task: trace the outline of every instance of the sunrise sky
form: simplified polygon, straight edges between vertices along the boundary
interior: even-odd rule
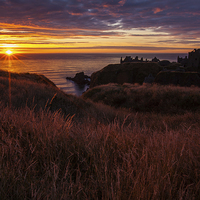
[[[153,52],[166,53],[166,52],[173,53],[185,53],[196,48],[200,48],[200,0],[84,0],[0,0],[0,53],[4,53],[9,49],[16,53],[84,53],[119,53],[126,52],[149,53]]]

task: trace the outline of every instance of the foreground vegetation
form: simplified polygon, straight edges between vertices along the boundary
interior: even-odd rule
[[[126,83],[122,85],[114,84],[110,84],[98,86],[89,90],[83,94],[83,99],[89,99],[95,102],[100,102],[116,108],[122,108],[126,109],[130,111],[143,112],[150,112],[166,114],[183,114],[186,112],[200,112],[200,87],[182,87],[154,85],[135,85]]]
[[[25,80],[12,80],[13,84],[11,94],[17,98],[12,98],[11,105],[7,104],[6,95],[1,95],[0,114],[0,199],[146,199],[200,199],[200,115],[197,104],[195,113],[183,106],[180,113],[153,112],[147,111],[136,112],[127,108],[117,109],[98,103],[93,103],[70,95],[66,96],[54,86]],[[25,101],[21,95],[22,87],[25,91],[30,83],[32,87],[32,92],[28,92]],[[191,93],[197,98],[199,91],[190,87],[191,91],[180,97],[180,101]],[[9,91],[3,76],[0,80],[1,91]],[[167,94],[168,88],[163,87],[162,91]],[[159,92],[159,86],[153,90]],[[19,92],[13,93],[20,87]],[[181,92],[180,88],[173,88]],[[46,103],[40,103],[46,100]],[[21,103],[17,104],[20,99]]]

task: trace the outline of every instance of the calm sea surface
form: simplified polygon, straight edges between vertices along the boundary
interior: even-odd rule
[[[43,74],[52,81],[62,90],[67,93],[73,94],[79,96],[88,88],[85,86],[80,86],[72,82],[73,81],[66,80],[66,77],[74,77],[76,73],[83,71],[85,74],[90,76],[92,73],[101,69],[109,64],[116,64],[120,63],[120,59],[121,57],[125,58],[126,55],[129,55],[133,57],[138,56],[139,58],[144,57],[142,58],[150,60],[155,57],[155,56],[161,60],[165,60],[166,59],[172,62],[177,60],[177,56],[184,57],[188,54],[25,54],[23,55],[15,55],[19,59],[6,60],[3,58],[1,58],[0,63],[0,69],[20,73],[25,72]]]

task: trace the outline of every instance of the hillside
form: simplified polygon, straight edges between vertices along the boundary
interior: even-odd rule
[[[28,107],[36,110],[43,109],[48,109],[53,112],[59,110],[65,115],[72,115],[76,114],[76,116],[81,116],[86,114],[84,109],[90,106],[84,101],[75,97],[76,96],[66,94],[57,88],[54,83],[42,75],[33,74],[25,73],[26,74],[9,73],[4,71],[0,71],[0,101],[4,106],[8,106],[14,109],[16,109]]]
[[[153,86],[146,85],[140,86],[126,83],[122,85],[115,84],[111,84],[103,85],[92,88],[87,91],[82,95],[84,99],[89,99],[95,102],[100,102],[113,107],[122,109],[123,108],[133,112],[148,112],[168,114],[175,114],[180,113],[182,114],[186,112],[200,112],[200,88],[196,87],[189,88],[181,87],[165,86],[151,85]]]
[[[155,78],[154,83],[164,85],[174,85],[190,87],[191,86],[196,86],[200,87],[200,73],[196,72],[186,72],[168,71],[161,71],[163,72],[159,72]]]
[[[98,122],[106,121],[107,122],[113,121],[115,119],[117,112],[111,108],[110,108],[105,105],[101,105],[99,109],[93,102],[84,100],[76,96],[67,94],[62,91],[58,88],[48,79],[44,75],[32,74],[27,73],[25,74],[9,73],[4,71],[0,71],[0,102],[3,106],[7,106],[13,109],[22,109],[27,107],[36,111],[43,110],[54,112],[59,112],[66,117],[67,116],[73,116],[77,120],[83,120],[89,117]],[[110,117],[104,117],[105,113],[109,113],[108,116]],[[106,110],[102,113],[102,109]]]
[[[111,64],[103,68],[102,70],[95,72],[91,75],[91,79],[90,88],[94,87],[98,85],[106,84],[111,83],[116,83],[120,84],[127,83],[133,83],[131,84],[137,83],[142,84],[145,78],[149,76],[151,73],[154,77],[162,70],[163,66],[162,68],[158,63],[148,62],[150,63],[143,62],[145,63],[133,63],[115,64]]]
[[[89,90],[80,98],[63,93],[53,84],[39,75],[26,74],[15,74],[4,72],[5,76],[0,76],[0,184],[0,200],[12,199],[55,200],[75,199],[79,200],[88,199],[120,199],[124,200],[131,199],[143,200],[172,199],[200,199],[200,129],[199,92],[198,88],[190,88],[184,89],[179,87],[159,86],[146,87],[127,84],[121,85],[113,84],[95,87]],[[147,109],[150,104],[155,110]],[[170,112],[166,112],[168,108]]]

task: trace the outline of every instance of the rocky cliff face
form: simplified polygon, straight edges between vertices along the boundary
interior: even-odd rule
[[[106,84],[111,83],[116,83],[120,84],[127,83],[133,83],[131,84],[137,83],[142,84],[145,78],[146,77],[150,74],[151,74],[155,77],[162,69],[162,67],[156,63],[151,62],[147,63],[143,62],[145,63],[133,63],[115,64],[111,64],[103,68],[102,70],[95,72],[91,75],[91,79],[90,88],[94,87],[98,85]]]
[[[200,87],[200,73],[194,72],[177,72],[163,71],[159,73],[158,74],[155,78],[154,83],[160,84],[163,85],[176,85],[188,87],[192,86],[196,86]]]

